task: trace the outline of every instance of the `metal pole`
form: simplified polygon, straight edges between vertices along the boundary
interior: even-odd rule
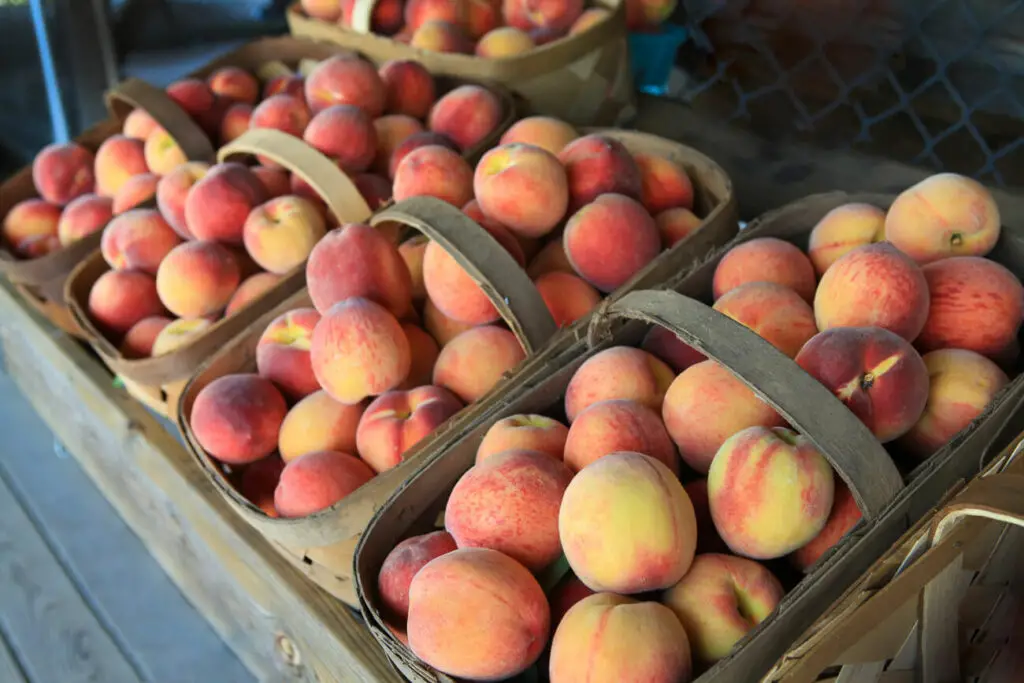
[[[42,0],[29,0],[29,4],[41,63],[49,108],[54,142],[63,143],[69,140],[70,136],[65,107],[61,96],[46,18]]]

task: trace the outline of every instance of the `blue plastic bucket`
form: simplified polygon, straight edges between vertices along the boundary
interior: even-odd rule
[[[687,39],[686,28],[667,23],[660,26],[658,32],[646,33],[629,33],[630,61],[634,82],[638,90],[651,94],[662,95],[666,93],[670,74],[674,65],[677,50]]]

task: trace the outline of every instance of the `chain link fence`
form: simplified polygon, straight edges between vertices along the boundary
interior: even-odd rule
[[[772,139],[793,136],[830,147],[851,148],[939,170],[958,172],[997,186],[1024,186],[1024,0],[682,0],[674,21],[685,26],[690,37],[676,55],[680,69],[670,82],[668,95],[690,102],[698,111],[736,122]]]

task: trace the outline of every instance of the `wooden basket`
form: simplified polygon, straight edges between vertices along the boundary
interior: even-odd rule
[[[758,237],[778,237],[805,247],[811,228],[833,208],[851,202],[865,202],[887,208],[894,196],[828,194],[807,198],[759,218],[728,245],[693,270],[667,282],[665,288],[675,292],[635,292],[604,306],[585,329],[576,328],[574,343],[540,367],[538,362],[491,398],[496,407],[474,423],[465,420],[459,427],[460,437],[438,452],[374,515],[356,551],[356,578],[361,607],[372,631],[396,666],[413,682],[451,680],[424,665],[390,632],[377,606],[376,579],[385,556],[401,539],[431,529],[457,479],[473,464],[480,440],[495,421],[519,413],[546,413],[559,406],[570,378],[586,359],[613,345],[638,345],[650,325],[620,322],[624,318],[634,318],[671,328],[689,344],[730,368],[763,398],[773,404],[794,427],[815,442],[849,486],[864,520],[813,566],[768,619],[750,632],[730,654],[701,676],[700,681],[754,681],[763,676],[797,638],[914,521],[924,515],[959,478],[976,474],[979,463],[1009,439],[1002,428],[1018,412],[1024,393],[1024,376],[1018,376],[1000,393],[982,415],[912,473],[906,486],[888,453],[845,406],[789,359],[750,331],[697,301],[711,299],[713,273],[721,257],[735,244]],[[1020,229],[1004,228],[1004,235],[991,256],[1019,275],[1024,274],[1024,254],[1018,244]]]

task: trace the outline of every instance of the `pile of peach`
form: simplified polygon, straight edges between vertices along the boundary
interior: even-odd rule
[[[584,0],[375,0],[371,16],[371,31],[417,48],[438,52],[470,54],[493,59],[510,58],[564,37],[578,34],[611,16],[611,11],[602,7],[584,8]],[[626,23],[631,31],[652,32],[671,15],[677,0],[626,0]],[[302,9],[308,16],[344,26],[351,26],[356,0],[301,0]]]
[[[542,415],[518,415],[499,420],[482,437],[474,466],[459,479],[447,499],[443,530],[405,539],[388,554],[378,575],[379,605],[392,630],[425,664],[467,680],[498,680],[517,675],[546,655],[551,682],[688,681],[693,672],[727,656],[743,635],[773,612],[785,589],[763,562],[785,557],[794,568],[806,571],[862,517],[850,492],[808,438],[791,430],[782,417],[726,368],[706,358],[668,331],[653,327],[639,348],[614,346],[587,359],[571,378],[564,397],[564,422]],[[982,185],[948,173],[928,179],[901,194],[887,213],[869,205],[843,205],[825,216],[812,232],[808,253],[781,239],[757,238],[738,244],[719,261],[714,278],[715,309],[760,334],[833,392],[880,440],[924,459],[982,413],[1008,379],[996,363],[1013,359],[1024,306],[1024,289],[1012,272],[985,257],[1001,234],[997,207]],[[571,571],[551,587],[551,579],[566,564]]]

